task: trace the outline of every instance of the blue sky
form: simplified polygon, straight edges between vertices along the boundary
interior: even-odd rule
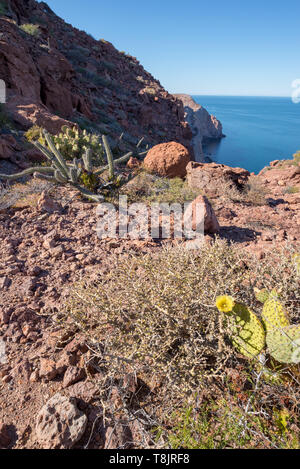
[[[300,77],[300,0],[215,0],[211,1],[195,0],[153,0],[146,2],[135,0],[115,0],[111,1],[87,0],[45,0],[55,12],[69,23],[92,34],[96,39],[103,38],[113,43],[115,47],[138,58],[144,67],[156,77],[168,91],[175,93],[183,92],[191,94],[277,96],[291,96],[291,82]]]

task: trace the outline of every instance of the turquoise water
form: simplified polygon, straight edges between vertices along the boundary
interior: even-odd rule
[[[250,97],[206,96],[193,96],[196,102],[205,107],[209,113],[214,115],[223,123],[223,132],[227,137],[220,142],[207,145],[204,149],[205,153],[214,161],[234,167],[242,167],[252,172],[258,172],[272,161],[278,159],[289,159],[296,151],[300,150],[300,104],[294,104],[290,98]]]

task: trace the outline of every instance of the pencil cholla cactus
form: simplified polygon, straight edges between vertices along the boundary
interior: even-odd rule
[[[99,166],[104,163],[104,149],[99,135],[89,133],[85,130],[81,130],[75,127],[71,128],[67,126],[62,126],[61,131],[58,135],[52,135],[53,142],[56,148],[66,160],[72,160],[75,158],[80,158],[88,149],[91,153],[92,160],[99,162]],[[40,127],[34,126],[26,132],[25,136],[29,142],[33,143],[36,141],[47,147],[47,141],[44,134],[44,130]]]
[[[56,147],[51,135],[45,130],[43,134],[47,143],[48,147],[44,146],[39,142],[34,142],[34,144],[46,157],[49,163],[49,166],[34,167],[17,174],[10,175],[0,174],[0,179],[9,180],[16,180],[25,176],[32,175],[38,178],[64,185],[67,184],[74,186],[83,196],[97,202],[103,201],[103,196],[99,193],[92,192],[82,184],[81,177],[84,171],[89,175],[98,180],[98,192],[101,192],[102,187],[106,186],[101,180],[100,175],[108,169],[109,165],[100,168],[94,168],[92,158],[92,152],[88,148],[80,161],[75,157],[72,162],[67,162]],[[125,162],[132,156],[132,153],[128,153],[113,163],[116,165]]]
[[[36,148],[40,150],[46,157],[49,163],[49,166],[32,167],[20,173],[10,175],[0,174],[0,179],[11,181],[19,179],[26,176],[33,175],[38,178],[64,185],[67,184],[74,186],[83,196],[96,202],[102,201],[104,197],[101,195],[101,191],[111,189],[112,182],[118,181],[115,177],[115,170],[116,166],[127,162],[133,154],[131,151],[115,161],[113,155],[107,138],[103,136],[103,142],[107,157],[108,164],[99,168],[99,164],[94,166],[95,163],[92,150],[87,147],[81,159],[74,158],[71,162],[67,161],[61,153],[55,144],[52,136],[44,129],[43,134],[47,147],[39,141],[32,142]],[[100,175],[109,169],[109,176],[111,181],[107,183],[101,179]],[[138,156],[141,156],[145,154],[140,152]]]

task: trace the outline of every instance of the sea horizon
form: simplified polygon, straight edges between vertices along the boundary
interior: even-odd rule
[[[291,99],[292,102],[292,100],[291,96],[287,95],[288,96],[281,96],[261,95],[242,95],[222,94],[209,94],[189,93],[172,93],[175,94],[185,94],[191,96],[203,96],[222,97],[236,97],[263,98],[278,98]]]

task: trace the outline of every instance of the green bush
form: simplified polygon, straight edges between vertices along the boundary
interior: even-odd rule
[[[1,2],[0,0],[0,15],[6,15],[8,12],[7,2],[6,0],[2,0]]]
[[[293,155],[293,157],[295,162],[299,164],[300,164],[300,151],[299,151],[297,152]]]
[[[20,26],[20,29],[26,33],[32,36],[37,37],[41,34],[40,33],[39,25],[35,24],[31,24],[27,23],[29,24],[24,24]]]

